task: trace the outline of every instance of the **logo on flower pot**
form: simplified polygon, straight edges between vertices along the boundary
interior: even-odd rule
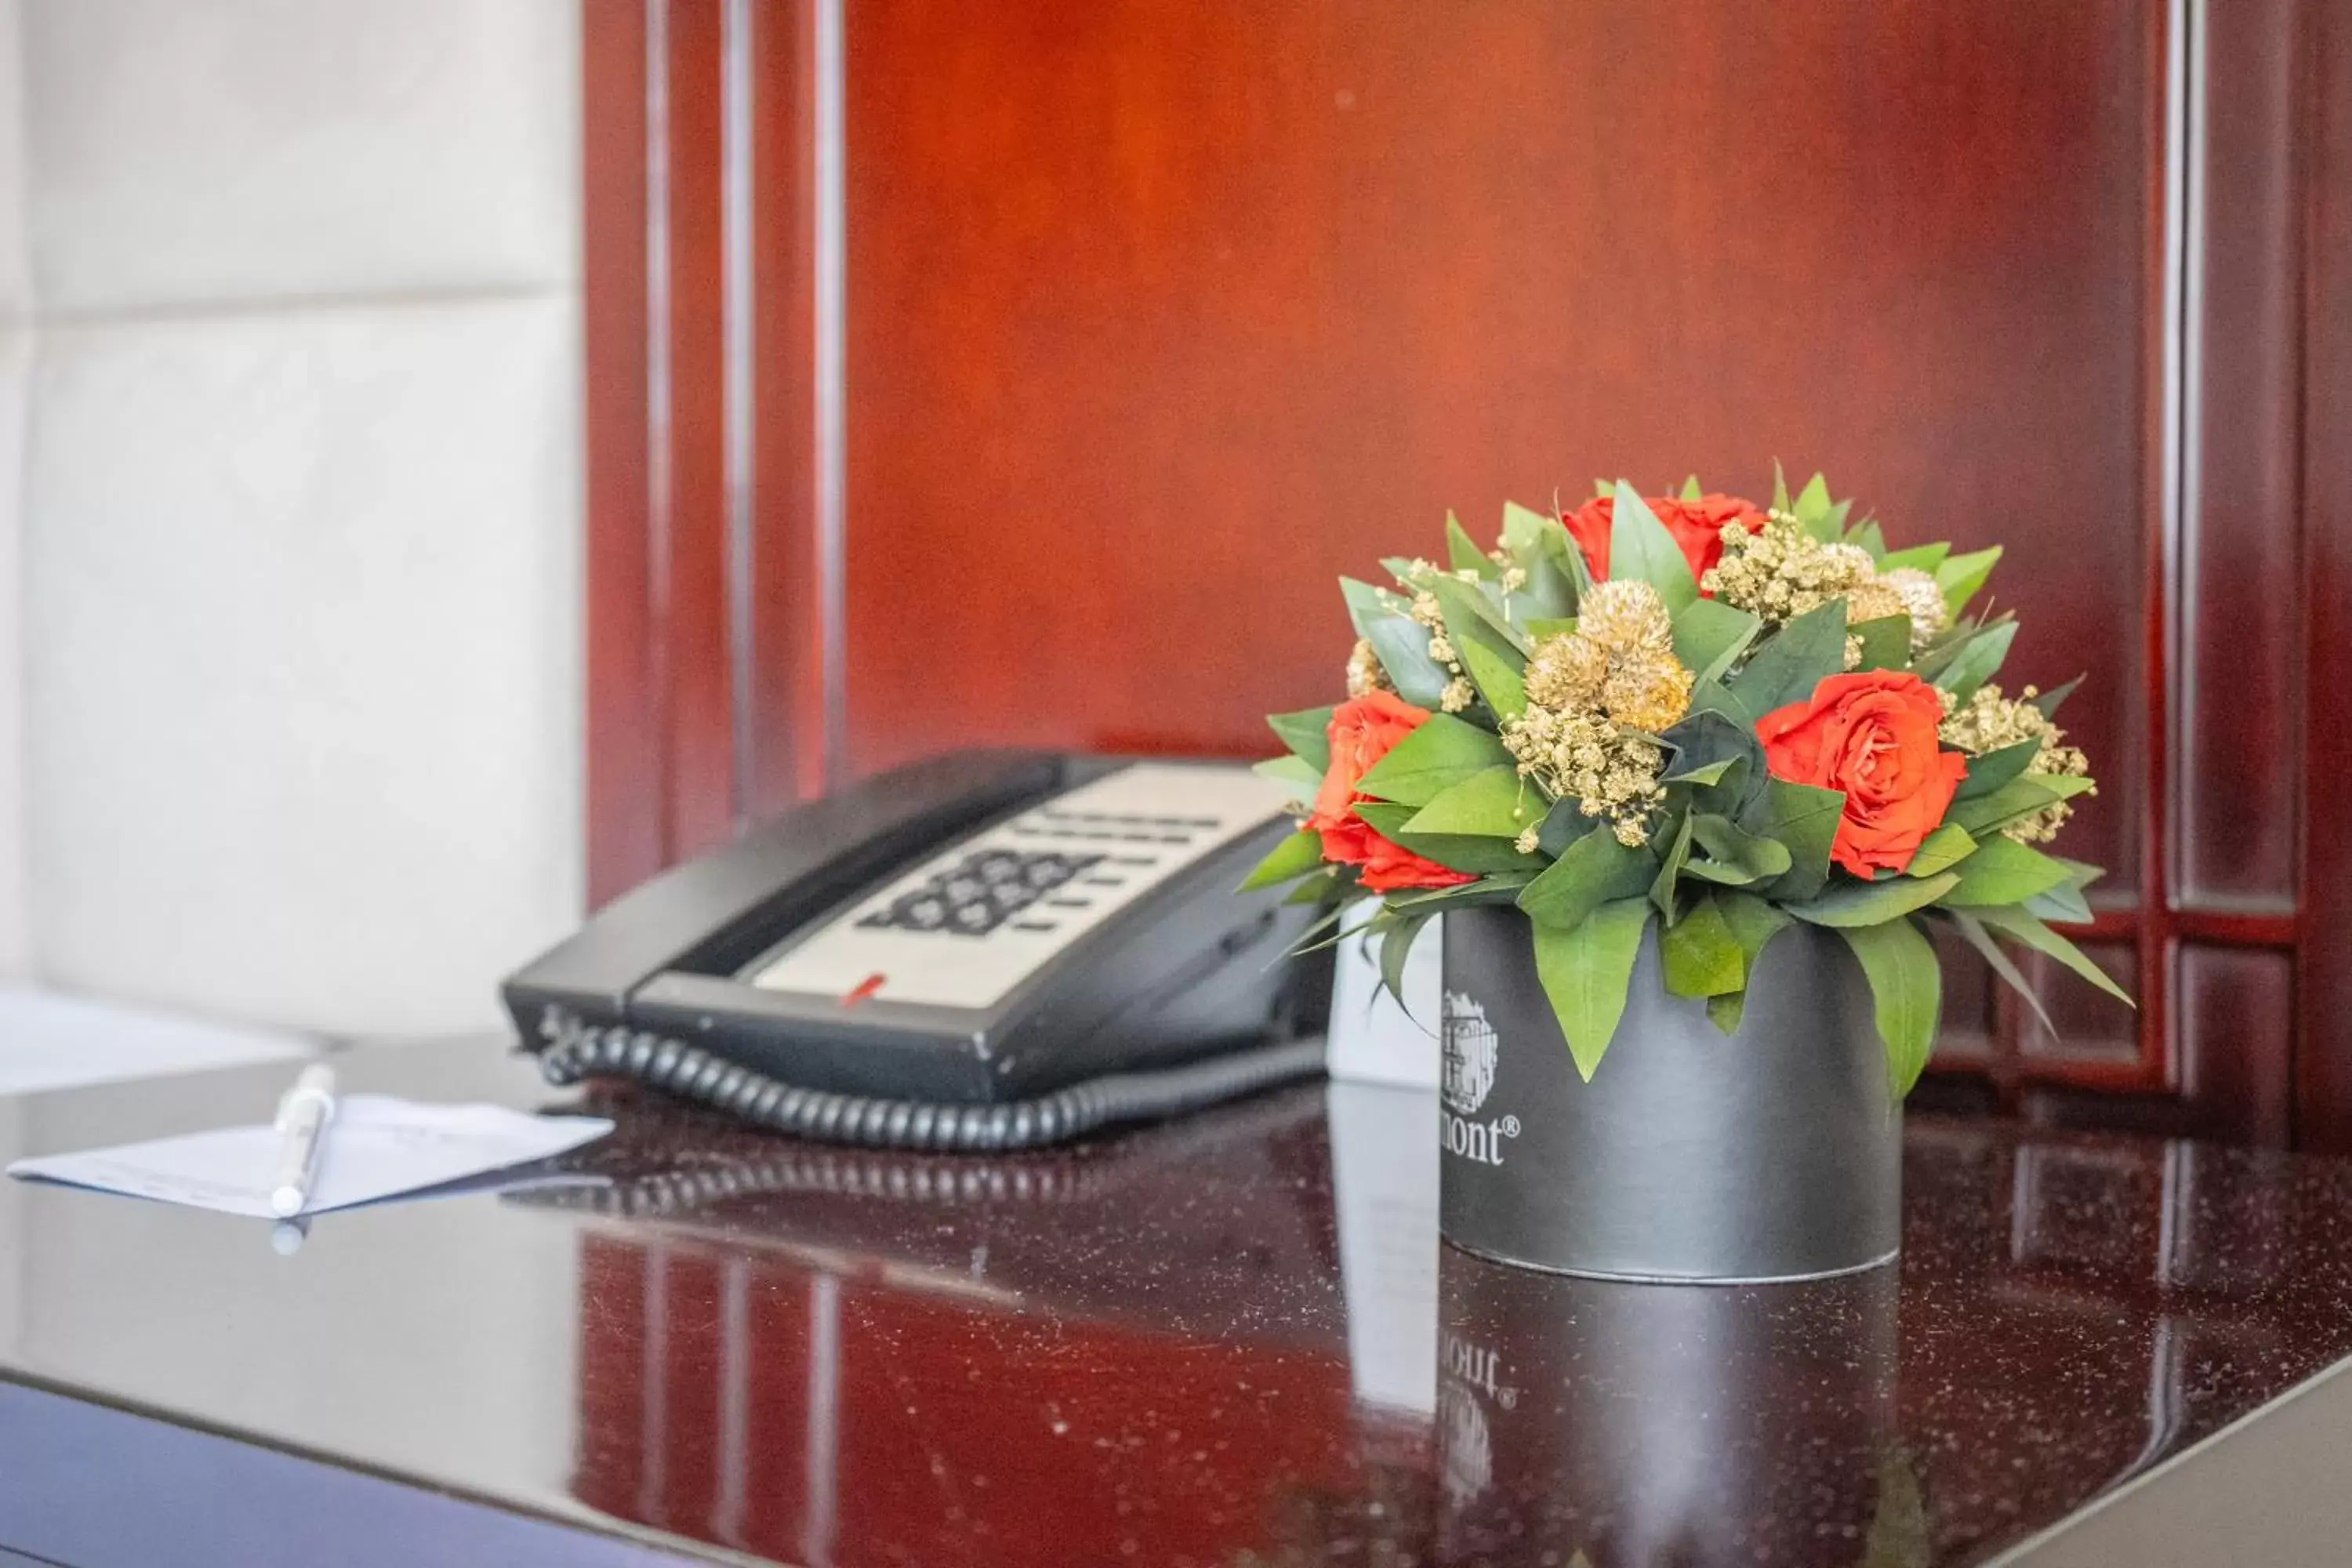
[[[1481,1005],[1465,994],[1447,990],[1443,996],[1441,1024],[1443,1056],[1442,1092],[1446,1107],[1443,1133],[1444,1149],[1457,1155],[1498,1167],[1503,1162],[1502,1140],[1517,1136],[1520,1125],[1515,1115],[1479,1122],[1470,1120],[1483,1106],[1493,1089],[1496,1075],[1499,1040]]]

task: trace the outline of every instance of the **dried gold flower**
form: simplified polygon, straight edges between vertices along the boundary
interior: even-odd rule
[[[1612,659],[1601,699],[1602,709],[1617,722],[1654,733],[1668,729],[1687,714],[1695,674],[1677,661],[1672,653],[1644,647]]]
[[[1842,663],[1842,668],[1845,671],[1853,671],[1860,668],[1864,653],[1863,639],[1857,635],[1848,634],[1844,638]]]
[[[1578,632],[1612,654],[1628,653],[1639,647],[1672,648],[1672,622],[1656,590],[1645,582],[1629,579],[1602,582],[1584,595],[1579,607]]]
[[[1735,522],[1723,529],[1724,552],[1718,563],[1706,574],[1701,585],[1721,601],[1775,623],[1785,622],[1853,592],[1874,576],[1874,564],[1865,550],[1843,543],[1825,544],[1811,538],[1792,518],[1775,512],[1761,531],[1751,535]]]
[[[1350,697],[1360,697],[1377,689],[1394,689],[1369,639],[1360,637],[1356,642],[1347,663],[1346,677],[1347,690]]]
[[[2018,699],[2008,699],[1997,684],[1980,686],[1965,705],[1957,705],[1938,730],[1943,741],[1974,755],[2037,739],[2041,745],[2025,770],[2026,776],[2043,775],[2089,776],[2087,758],[2080,749],[2063,744],[2064,731],[2032,703],[2038,689],[2027,685]],[[2011,838],[2024,843],[2048,842],[2074,811],[2071,801],[2059,801],[2003,828]],[[2083,793],[2095,795],[2095,785]]]
[[[1476,695],[1472,683],[1465,678],[1457,676],[1448,681],[1441,695],[1441,707],[1443,711],[1449,713],[1460,712],[1467,709]]]
[[[1854,587],[1848,596],[1848,621],[1853,624],[1909,613],[1909,605],[1900,590],[1884,578],[1874,575]]]
[[[1950,616],[1942,591],[1931,574],[1916,568],[1904,567],[1885,574],[1879,580],[1900,595],[1911,617],[1913,647],[1916,649],[1924,647],[1948,627]]]
[[[1569,633],[1546,637],[1536,645],[1525,675],[1525,689],[1529,701],[1561,710],[1598,704],[1609,673],[1608,653],[1595,641],[1580,634]]]
[[[1539,829],[1532,826],[1519,834],[1514,840],[1514,848],[1519,855],[1535,855],[1539,847]]]

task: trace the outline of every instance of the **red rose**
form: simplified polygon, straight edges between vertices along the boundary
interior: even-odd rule
[[[1910,865],[1925,837],[1939,825],[1966,772],[1966,756],[1938,747],[1941,706],[1934,689],[1908,671],[1875,670],[1827,677],[1818,684],[1810,700],[1781,707],[1760,720],[1756,728],[1772,773],[1788,781],[1844,791],[1846,803],[1831,848],[1833,860],[1859,877],[1869,878],[1875,868],[1901,871]]]
[[[1646,503],[1682,550],[1695,578],[1701,579],[1719,560],[1723,548],[1720,531],[1725,523],[1738,521],[1751,534],[1764,528],[1767,515],[1748,500],[1726,495],[1710,494],[1693,503],[1669,498],[1646,498]],[[1589,501],[1564,520],[1565,525],[1580,548],[1595,580],[1607,580],[1613,512],[1613,497],[1601,497]]]
[[[1387,839],[1353,811],[1356,803],[1369,798],[1355,789],[1363,775],[1404,737],[1431,717],[1430,712],[1407,702],[1388,690],[1376,690],[1338,705],[1328,727],[1330,762],[1306,826],[1319,833],[1325,859],[1361,867],[1361,885],[1376,891],[1445,887],[1474,881],[1475,877],[1444,868]]]

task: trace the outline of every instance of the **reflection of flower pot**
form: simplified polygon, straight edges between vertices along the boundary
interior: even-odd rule
[[[1889,1260],[1900,1244],[1900,1111],[1892,1098],[1866,980],[1843,942],[1829,931],[1797,924],[1776,935],[1757,964],[1739,1031],[1725,1037],[1696,1002],[1664,992],[1654,928],[1644,939],[1615,1040],[1590,1084],[1580,1080],[1535,970],[1528,923],[1516,909],[1486,907],[1449,911],[1444,922],[1441,1233],[1460,1247],[1508,1262],[1612,1279],[1723,1282],[1820,1277]]]
[[[1874,1270],[1801,1284],[1725,1289],[1562,1278],[1503,1268],[1449,1249],[1441,1256],[1439,1388],[1440,1562],[1571,1561],[1580,1550],[1591,1563],[1809,1562],[1853,1531],[1849,1558],[1861,1561],[1864,1538],[1894,1544],[1918,1534],[1917,1499],[1895,1449],[1898,1271]]]

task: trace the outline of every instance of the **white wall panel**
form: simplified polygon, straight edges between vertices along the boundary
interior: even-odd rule
[[[22,5],[33,267],[43,311],[77,314],[212,302],[560,286],[577,277],[577,0],[16,0]]]
[[[569,299],[320,310],[50,329],[34,378],[26,543],[29,882],[34,952],[42,977],[69,987],[299,1027],[395,1033],[468,1026],[491,1018],[498,975],[576,923],[583,902],[577,322]]]
[[[24,815],[21,516],[24,489],[24,439],[33,333],[21,326],[0,331],[0,982],[23,976],[29,965],[25,878],[25,818]]]

